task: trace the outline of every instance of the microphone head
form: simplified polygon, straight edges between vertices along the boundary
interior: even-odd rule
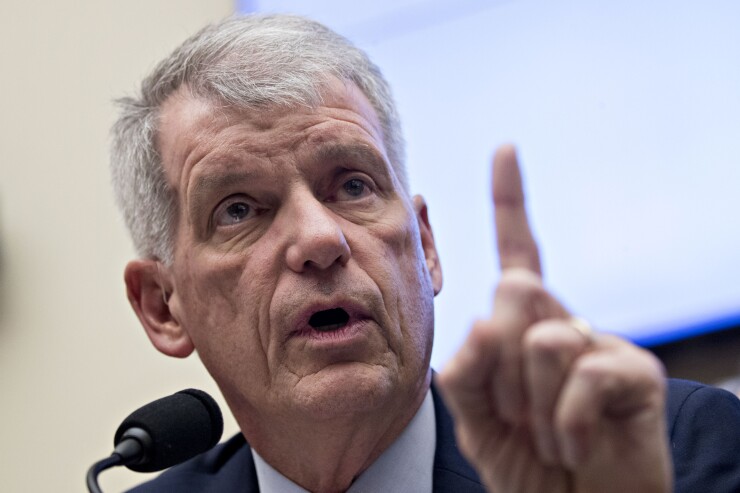
[[[125,419],[115,433],[114,446],[118,446],[127,431],[137,428],[145,431],[151,438],[150,446],[144,445],[145,449],[142,458],[135,463],[126,464],[129,469],[139,472],[154,472],[173,466],[210,449],[218,443],[223,431],[223,420],[221,412],[217,404],[211,396],[204,392],[196,389],[187,389],[154,401],[136,410]]]

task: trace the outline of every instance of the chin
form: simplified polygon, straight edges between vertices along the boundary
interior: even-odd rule
[[[299,412],[307,414],[318,420],[346,417],[355,417],[359,414],[377,412],[395,406],[393,400],[407,395],[406,389],[399,389],[401,382],[397,370],[378,365],[371,365],[366,363],[352,362],[335,364],[302,378],[293,390],[293,402]]]

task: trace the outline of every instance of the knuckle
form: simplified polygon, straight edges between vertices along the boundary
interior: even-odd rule
[[[625,343],[624,347],[616,351],[594,352],[585,354],[579,358],[574,365],[573,376],[584,383],[586,387],[601,395],[607,400],[618,398],[627,402],[637,402],[660,401],[665,390],[665,380],[662,365],[657,358],[647,351]]]
[[[524,336],[524,342],[525,350],[535,358],[544,358],[551,359],[555,357],[566,356],[576,354],[582,349],[583,343],[582,338],[577,332],[566,326],[563,322],[556,320],[545,320],[534,325]]]
[[[591,424],[585,414],[573,412],[568,413],[560,413],[555,416],[555,427],[558,434],[562,436],[567,436],[573,438],[578,441],[584,440],[589,435],[589,431],[591,428]]]
[[[612,359],[597,353],[589,353],[578,359],[574,365],[573,375],[584,382],[589,388],[599,388],[608,389],[616,387],[618,383],[620,372],[612,363]]]
[[[611,339],[610,345],[616,349],[612,351],[615,370],[620,369],[625,372],[629,370],[633,374],[638,374],[644,378],[652,381],[661,388],[665,385],[666,370],[661,361],[651,352],[616,336],[605,336]]]
[[[479,320],[474,321],[471,328],[469,337],[473,338],[474,342],[478,344],[486,344],[495,343],[501,339],[501,334],[496,325],[493,321],[489,319]]]
[[[512,268],[503,270],[497,289],[497,294],[512,296],[536,296],[545,293],[542,281],[538,275],[527,269],[521,268]]]
[[[579,359],[575,369],[581,377],[593,381],[597,381],[609,377],[613,370],[609,355],[600,353],[591,353],[585,355]]]

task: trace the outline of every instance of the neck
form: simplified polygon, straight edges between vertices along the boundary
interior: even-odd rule
[[[316,493],[332,493],[345,492],[356,478],[363,472],[395,441],[414,417],[421,405],[428,390],[431,377],[430,371],[416,392],[389,403],[382,409],[374,409],[370,412],[326,420],[282,419],[277,422],[273,415],[269,424],[246,427],[242,424],[242,429],[250,444],[265,461],[282,474],[307,490]]]

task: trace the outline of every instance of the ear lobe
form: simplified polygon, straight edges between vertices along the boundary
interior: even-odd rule
[[[194,346],[189,336],[172,313],[169,306],[168,301],[171,291],[165,268],[156,260],[139,259],[129,262],[126,267],[124,275],[128,298],[131,305],[143,326],[152,344],[165,355],[181,358],[189,356],[194,351]]]
[[[418,195],[413,197],[414,207],[419,225],[422,246],[426,260],[427,268],[430,274],[435,296],[441,291],[443,282],[442,271],[438,253],[436,247],[431,226],[428,217],[428,212],[426,204],[422,196]]]

